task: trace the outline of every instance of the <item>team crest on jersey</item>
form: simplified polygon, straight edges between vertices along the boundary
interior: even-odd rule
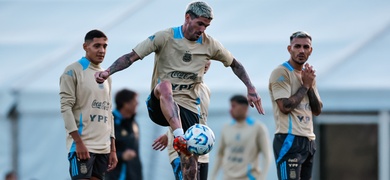
[[[289,172],[290,179],[296,179],[297,177],[295,169],[290,169],[290,174]]]
[[[88,170],[87,171],[87,167],[86,163],[81,163],[80,166],[80,171],[82,174],[86,174]]]
[[[183,57],[183,61],[186,62],[190,62],[192,59],[192,53],[191,55],[190,51],[186,51]]]

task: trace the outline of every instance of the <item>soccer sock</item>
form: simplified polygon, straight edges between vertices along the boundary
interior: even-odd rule
[[[182,136],[183,137],[184,136],[184,132],[182,128],[178,128],[174,130],[173,133],[174,137]]]

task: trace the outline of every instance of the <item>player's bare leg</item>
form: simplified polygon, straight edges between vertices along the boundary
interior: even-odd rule
[[[156,97],[160,100],[160,106],[163,114],[165,118],[168,122],[174,133],[175,137],[175,139],[173,145],[175,150],[182,153],[186,155],[191,155],[187,149],[186,142],[186,140],[182,137],[184,134],[182,127],[181,120],[179,115],[180,111],[178,106],[174,100],[173,97],[172,86],[170,82],[168,81],[162,81],[162,82],[158,84],[155,88],[154,93]],[[179,136],[175,135],[175,131],[176,129],[181,130],[181,134]]]
[[[193,155],[191,156],[186,155],[182,154],[180,156],[181,164],[183,179],[184,180],[197,180],[198,162],[198,156]]]
[[[182,128],[181,121],[179,115],[179,109],[178,105],[174,102],[173,96],[172,87],[171,83],[168,81],[162,81],[162,82],[158,84],[155,88],[154,93],[156,97],[160,100],[160,104],[162,112],[165,118],[168,122],[173,131],[177,129],[178,128]]]

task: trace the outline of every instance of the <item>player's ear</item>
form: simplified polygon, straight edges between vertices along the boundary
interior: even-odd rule
[[[288,45],[287,48],[288,52],[291,52],[291,45]]]
[[[189,23],[189,22],[191,18],[190,14],[188,13],[186,13],[185,16],[185,23]]]
[[[83,44],[83,48],[86,52],[87,50],[87,48],[88,44],[89,43],[85,42]]]

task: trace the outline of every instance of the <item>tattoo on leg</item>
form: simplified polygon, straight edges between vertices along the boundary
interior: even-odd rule
[[[197,164],[196,160],[194,156],[187,157],[182,155],[181,158],[181,163],[183,178],[183,180],[196,180],[197,178]]]

